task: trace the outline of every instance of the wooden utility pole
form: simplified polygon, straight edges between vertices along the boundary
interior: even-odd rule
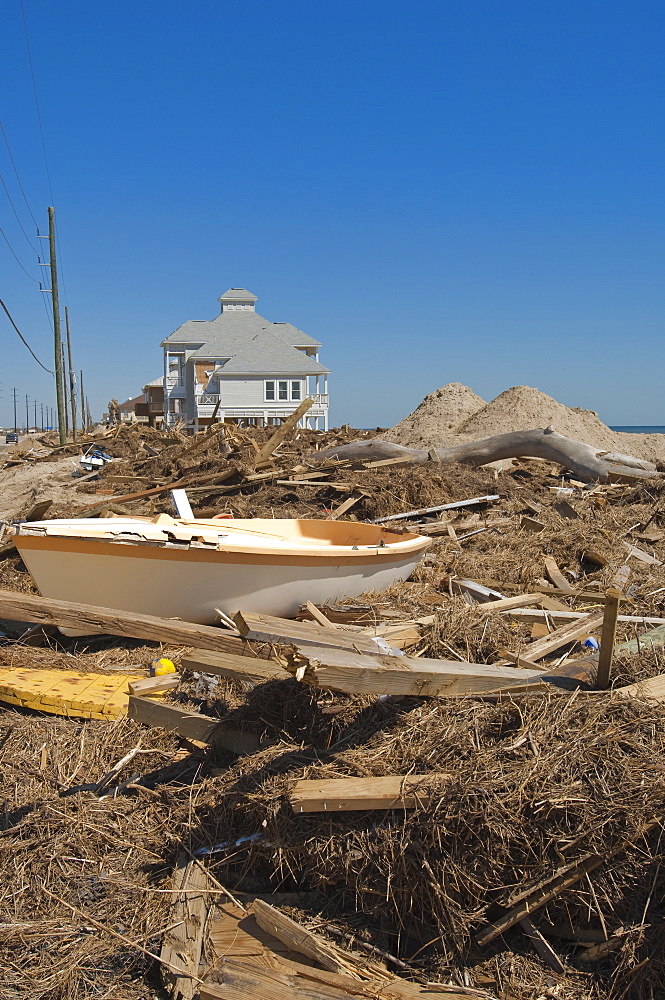
[[[80,374],[80,397],[81,419],[82,434],[87,431],[86,421],[84,388],[83,377],[83,372],[81,369]]]
[[[64,372],[66,371],[65,350],[64,344],[63,343],[61,352],[62,356],[63,378],[63,392],[64,404],[65,426],[66,438],[69,433],[68,404],[67,381],[64,376]]]
[[[69,387],[72,430],[73,440],[76,441],[77,437],[76,402],[76,381],[75,372],[73,368],[69,319],[68,306],[65,306],[66,332],[69,375]]]
[[[51,286],[54,326],[54,346],[56,390],[58,425],[60,445],[64,445],[66,440],[64,389],[59,305],[57,275],[56,250],[54,207],[48,207],[49,229]]]

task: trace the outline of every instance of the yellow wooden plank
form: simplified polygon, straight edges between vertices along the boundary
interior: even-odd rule
[[[0,668],[0,701],[18,706],[49,713],[75,717],[109,719],[128,714],[128,682],[139,679],[139,675],[132,674],[108,675],[69,670],[20,668]]]

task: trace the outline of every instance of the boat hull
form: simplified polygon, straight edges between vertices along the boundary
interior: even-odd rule
[[[400,553],[377,549],[365,554],[337,558],[271,553],[220,552],[189,548],[185,550],[118,544],[84,538],[18,535],[16,544],[42,596],[79,603],[207,624],[219,622],[218,609],[231,616],[240,610],[286,617],[294,615],[305,602],[327,603],[373,590],[382,591],[399,580],[407,579],[421,558],[428,541],[417,551]]]

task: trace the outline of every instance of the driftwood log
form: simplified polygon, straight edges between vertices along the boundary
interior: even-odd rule
[[[373,461],[404,457],[405,461],[420,463],[431,460],[446,463],[456,462],[478,466],[509,458],[540,458],[559,464],[583,482],[606,482],[610,474],[621,474],[648,479],[658,473],[654,464],[636,457],[601,451],[589,445],[557,433],[551,426],[546,428],[503,434],[442,449],[412,449],[379,439],[359,441],[318,452],[310,457],[324,459],[334,458]]]

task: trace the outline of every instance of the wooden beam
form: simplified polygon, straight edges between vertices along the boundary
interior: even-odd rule
[[[260,928],[276,937],[291,950],[299,953],[317,962],[324,968],[332,972],[349,975],[354,979],[360,979],[353,962],[346,958],[344,950],[312,931],[308,930],[265,901],[257,899],[253,902],[251,909]]]
[[[297,408],[275,432],[264,446],[260,450],[255,458],[255,463],[258,464],[267,460],[278,446],[287,436],[313,404],[314,401],[310,396],[302,401]]]
[[[191,654],[183,659],[181,663],[182,669],[188,669],[212,674],[236,680],[259,683],[271,680],[285,680],[289,678],[289,674],[278,664],[271,660],[255,657],[217,651],[194,650]]]
[[[628,697],[659,702],[665,702],[665,674],[660,674],[655,676],[620,688],[614,689],[614,693],[622,697]]]
[[[0,617],[18,621],[57,625],[82,631],[86,634],[110,634],[216,650],[239,652],[244,645],[243,641],[220,628],[141,614],[135,612],[98,607],[2,590],[0,594]]]
[[[358,502],[360,501],[361,497],[356,496],[352,496],[347,498],[344,502],[332,511],[330,513],[328,517],[329,520],[335,520],[339,518]]]
[[[517,670],[511,667],[403,656],[368,656],[343,650],[296,644],[296,648],[287,656],[287,669],[299,679],[313,686],[353,694],[380,694],[438,697],[463,695],[479,692],[528,689],[540,684],[544,690],[551,683],[546,674],[536,670]]]
[[[261,741],[257,732],[233,722],[222,719],[216,719],[182,709],[176,706],[130,695],[128,716],[135,721],[154,727],[176,732],[184,738],[212,744],[240,755],[253,753],[259,748]]]
[[[302,779],[296,782],[288,797],[294,813],[403,809],[412,809],[418,805],[429,802],[435,790],[431,787],[451,779],[449,774],[420,774],[322,779]]]
[[[534,604],[542,603],[544,596],[541,592],[529,593],[487,602],[478,606],[478,611],[486,613],[492,613],[519,608]]]
[[[581,618],[563,625],[548,635],[530,644],[523,650],[525,659],[535,661],[594,631],[603,622],[603,612],[587,614]]]
[[[611,668],[614,652],[617,625],[620,602],[623,596],[620,591],[614,588],[609,588],[606,593],[606,600],[602,622],[602,628],[597,673],[597,687],[602,689],[609,688]]]
[[[587,613],[569,610],[565,612],[561,611],[546,612],[538,609],[520,608],[505,612],[506,617],[520,621],[542,621],[550,619],[555,622],[580,621]],[[621,615],[617,616],[619,622],[636,624],[665,625],[665,618],[659,617],[632,615]]]
[[[146,677],[136,681],[130,681],[128,685],[130,694],[139,696],[143,696],[161,693],[175,688],[179,685],[181,678],[180,673],[171,673],[163,675]]]
[[[591,871],[627,848],[630,842],[621,840],[601,855],[590,853],[560,869],[554,875],[542,880],[534,886],[525,890],[515,898],[515,904],[500,918],[482,928],[475,937],[479,945],[484,946],[525,918],[530,916],[547,903],[569,888]],[[642,835],[662,823],[663,817],[659,816],[643,825],[637,834]]]
[[[555,560],[552,556],[546,556],[544,560],[545,568],[548,577],[555,586],[565,593],[571,593],[573,588],[567,579],[562,574]]]
[[[163,967],[162,973],[165,984],[169,987],[173,1000],[192,1000],[198,992],[198,977],[208,910],[208,901],[204,890],[208,887],[209,879],[206,870],[196,862],[186,862],[182,855],[172,881],[174,892],[169,910],[168,929],[164,934],[160,956]],[[169,970],[173,968],[182,968],[184,975],[179,975]]]
[[[245,639],[281,645],[310,644],[319,647],[326,646],[360,652],[370,655],[379,655],[382,651],[378,644],[361,632],[340,627],[325,627],[313,622],[301,622],[265,615],[238,612],[233,619],[240,633]]]
[[[531,941],[535,949],[546,964],[555,971],[559,973],[565,972],[565,967],[562,961],[550,944],[529,917],[525,917],[519,922],[522,929],[526,935]]]
[[[488,495],[486,496],[425,508],[422,508],[376,519],[368,523],[377,524],[387,523],[386,522],[414,517],[431,513],[436,513],[441,511],[461,508],[478,504],[491,502],[500,499],[500,495]]]

